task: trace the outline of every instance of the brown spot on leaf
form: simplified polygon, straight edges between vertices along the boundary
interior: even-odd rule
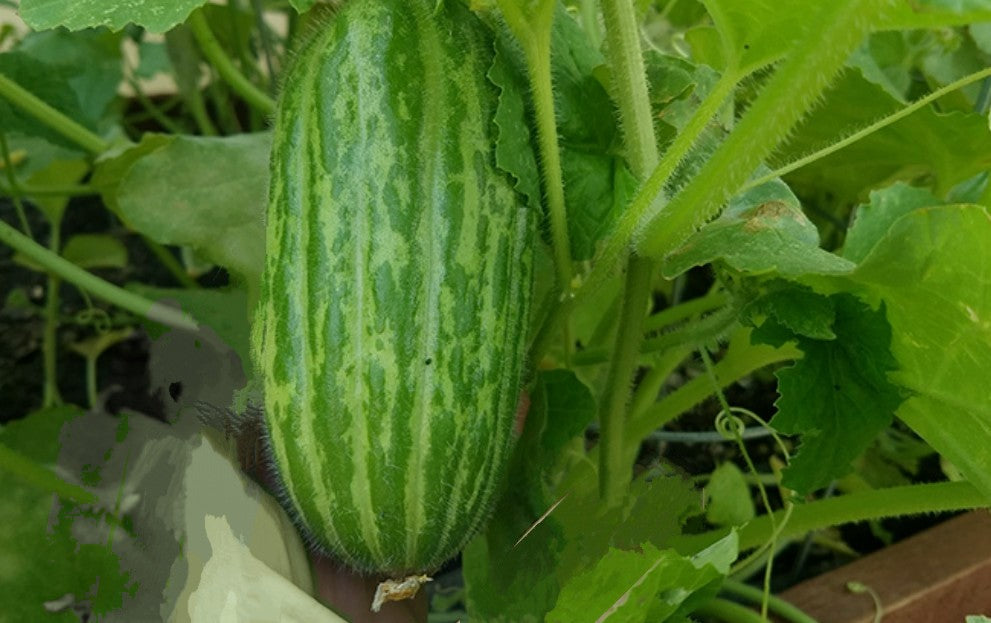
[[[782,201],[775,200],[763,203],[752,210],[750,216],[744,226],[744,229],[749,232],[755,232],[769,228],[771,223],[791,214],[788,204]]]

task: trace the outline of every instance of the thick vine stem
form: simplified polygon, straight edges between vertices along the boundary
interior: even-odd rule
[[[614,99],[619,109],[622,124],[624,145],[629,163],[635,175],[641,180],[646,179],[658,161],[657,143],[654,131],[644,62],[640,44],[639,31],[633,4],[630,0],[602,0],[602,11],[606,29],[607,55],[613,77],[612,86]]]
[[[211,30],[202,11],[196,10],[189,16],[188,23],[204,55],[213,65],[221,76],[235,92],[242,96],[247,103],[266,115],[272,114],[275,109],[275,101],[251,82],[237,69],[220,44]]]
[[[109,149],[110,145],[99,136],[66,116],[12,80],[0,73],[0,96],[5,98],[18,108],[75,143],[87,151],[95,155],[101,154]]]
[[[197,322],[187,314],[162,304],[153,302],[99,278],[38,244],[6,223],[0,220],[0,242],[7,244],[42,266],[51,273],[100,298],[136,314],[172,327],[196,332],[199,328]]]
[[[883,18],[887,0],[837,0],[827,8],[821,24],[816,24],[796,44],[732,132],[697,175],[651,222],[644,238],[636,245],[639,251],[652,257],[664,257],[691,234],[695,228],[719,213],[725,200],[742,186],[753,172],[784,140],[842,68],[848,56]]]
[[[625,430],[634,374],[637,368],[644,321],[650,299],[654,264],[652,260],[631,255],[627,259],[627,268],[618,330],[599,415],[601,430],[599,461],[600,497],[610,506],[621,503],[631,476],[627,462]],[[655,166],[659,157],[650,108],[650,103],[635,11],[631,0],[602,0],[602,6],[606,32],[607,56],[613,76],[613,96],[619,110],[627,159],[633,171],[642,180]]]
[[[848,523],[906,515],[957,511],[989,507],[991,501],[971,483],[964,481],[919,484],[864,491],[826,498],[792,507],[790,518],[778,537],[784,539],[796,538],[809,532]],[[764,544],[772,536],[772,523],[769,516],[763,515],[738,529],[740,551],[747,550]],[[694,535],[684,535],[676,539],[675,546],[680,552],[698,551],[722,538],[727,532],[725,528]],[[779,511],[774,514],[780,519],[785,511]]]

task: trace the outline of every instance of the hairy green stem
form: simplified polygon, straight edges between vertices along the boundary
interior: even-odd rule
[[[234,91],[243,97],[248,104],[267,115],[272,114],[275,109],[275,101],[252,83],[236,68],[212,32],[201,10],[196,10],[189,16],[188,23],[204,55],[217,70],[220,75]]]
[[[742,186],[757,167],[784,141],[791,130],[813,106],[852,52],[883,17],[886,0],[836,0],[822,13],[822,20],[798,40],[729,136],[687,186],[651,220],[645,235],[636,248],[650,257],[662,258],[688,237],[696,227],[717,215],[728,198]]]
[[[670,349],[661,355],[655,358],[649,371],[638,384],[631,398],[628,418],[636,419],[655,402],[665,382],[677,367],[694,349],[689,345]]]
[[[0,96],[4,97],[15,106],[81,147],[92,154],[97,155],[101,154],[109,149],[110,145],[99,136],[54,108],[4,75],[0,73]]]
[[[580,0],[579,5],[579,15],[582,27],[595,49],[601,48],[602,38],[602,33],[598,17],[597,4],[595,0]]]
[[[198,330],[198,323],[187,314],[162,304],[154,302],[118,287],[92,274],[36,243],[6,223],[0,221],[0,242],[7,244],[42,266],[51,273],[100,298],[134,313],[172,327],[192,331]]]
[[[729,303],[730,297],[727,293],[717,290],[704,296],[692,299],[666,308],[656,314],[651,315],[645,320],[644,327],[646,332],[658,331],[681,322],[700,315],[713,312]]]
[[[559,288],[562,292],[570,290],[573,274],[561,164],[559,141],[556,124],[551,67],[551,27],[553,15],[551,2],[551,14],[546,20],[546,27],[531,25],[525,29],[518,27],[518,21],[507,17],[507,21],[512,27],[525,55],[534,108],[540,156],[539,160],[544,183],[553,252]]]
[[[651,260],[630,254],[627,259],[626,273],[618,329],[599,413],[601,431],[599,460],[600,496],[609,506],[620,504],[627,491],[631,475],[626,453],[624,435],[632,389],[633,377],[638,365],[644,320],[650,300],[655,266]],[[658,152],[635,11],[631,0],[602,0],[602,10],[606,34],[607,56],[612,76],[612,95],[619,111],[626,157],[635,175],[642,181],[658,162]]]
[[[600,429],[599,477],[600,497],[610,506],[621,503],[629,486],[632,465],[626,462],[625,426],[632,387],[632,379],[638,365],[643,321],[646,314],[646,305],[650,294],[653,272],[652,261],[631,257],[624,286],[625,294],[619,319],[617,338],[614,348],[599,413]]]
[[[829,146],[799,159],[768,174],[747,183],[741,188],[741,192],[760,185],[792,172],[842,149],[908,116],[947,94],[991,75],[991,68],[986,68],[947,85],[917,100],[896,112]]]
[[[658,163],[658,149],[654,130],[645,70],[636,16],[632,0],[602,0],[602,10],[606,33],[607,57],[612,75],[612,96],[618,108],[623,134],[624,151],[634,174],[639,180],[645,180]]]
[[[780,533],[781,539],[792,539],[813,531],[849,523],[897,516],[966,510],[991,506],[991,501],[968,481],[918,484],[863,491],[832,497],[794,506],[789,520]],[[768,540],[772,533],[771,519],[763,514],[738,530],[741,551],[760,546]],[[727,535],[727,530],[720,529],[694,535],[684,535],[677,538],[678,551],[698,551]],[[775,512],[777,519],[783,518],[785,511]]]
[[[695,347],[700,344],[718,338],[732,328],[736,323],[737,312],[734,308],[726,307],[705,317],[674,330],[652,337],[643,340],[639,352],[643,354],[655,353],[686,346]],[[609,361],[609,352],[603,348],[590,348],[575,354],[572,359],[574,365],[594,365]]]

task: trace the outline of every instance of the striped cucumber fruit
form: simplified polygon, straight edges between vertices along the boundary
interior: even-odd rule
[[[485,77],[493,61],[492,36],[484,24],[457,0],[352,0],[298,53],[284,83],[275,121],[267,227],[266,267],[253,332],[254,355],[264,379],[265,413],[270,449],[290,508],[312,543],[359,570],[397,575],[431,570],[457,553],[486,519],[506,470],[525,357],[526,330],[532,285],[532,249],[536,219],[495,162],[496,127],[493,118],[499,92]]]

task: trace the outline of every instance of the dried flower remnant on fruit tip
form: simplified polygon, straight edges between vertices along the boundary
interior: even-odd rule
[[[428,582],[433,581],[431,577],[424,575],[412,575],[400,580],[389,579],[382,582],[378,585],[376,590],[371,608],[372,612],[379,612],[383,604],[388,601],[399,601],[413,598],[417,593],[421,586]]]

